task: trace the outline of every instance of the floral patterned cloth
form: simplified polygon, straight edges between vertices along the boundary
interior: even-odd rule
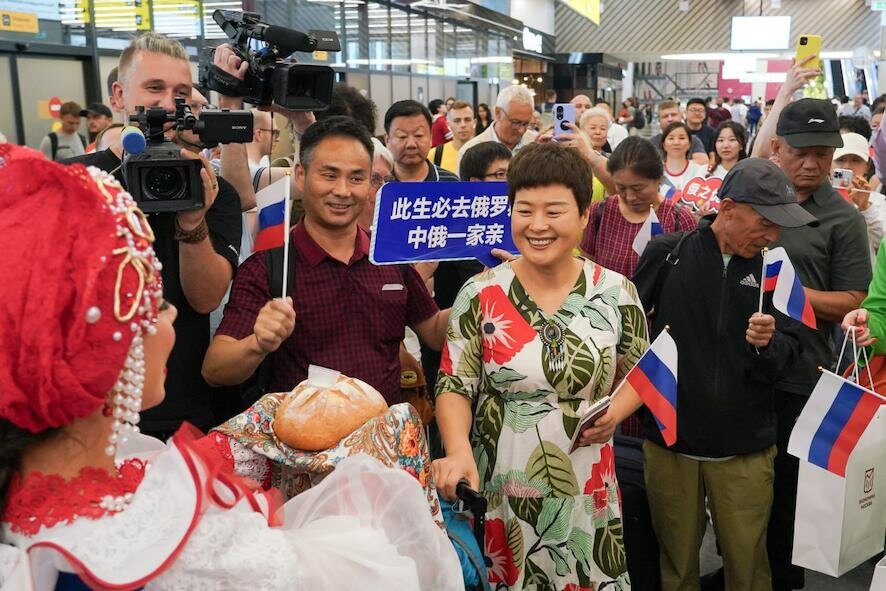
[[[403,469],[417,479],[425,492],[433,519],[442,527],[443,522],[439,499],[430,474],[430,457],[420,417],[412,406],[405,403],[391,406],[386,413],[369,420],[334,447],[320,452],[299,451],[289,447],[278,439],[272,427],[277,408],[287,393],[271,393],[262,397],[252,406],[215,429],[238,444],[230,446],[241,451],[245,449],[255,455],[251,458],[235,458],[237,464],[256,461],[254,456],[263,457],[270,461],[271,474],[270,484],[282,491],[286,500],[316,484],[342,460],[350,456],[363,453],[375,458],[387,466]]]
[[[566,452],[581,417],[592,402],[608,394],[616,380],[621,379],[649,346],[645,315],[633,284],[622,276],[585,259],[583,271],[558,312],[551,317],[535,305],[507,263],[469,280],[460,292],[452,309],[436,392],[455,392],[476,402],[471,440],[483,491],[488,500],[485,553],[492,561],[489,577],[495,589],[564,590],[600,589],[625,590],[630,588],[625,559],[620,506],[612,444],[583,446],[570,455]]]

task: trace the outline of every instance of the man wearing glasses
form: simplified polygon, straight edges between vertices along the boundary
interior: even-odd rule
[[[696,137],[701,141],[711,162],[714,162],[715,154],[715,130],[706,123],[708,116],[706,104],[702,98],[692,98],[687,102],[686,113],[686,122],[690,129],[691,136]]]
[[[465,151],[478,144],[489,141],[500,143],[514,153],[527,144],[535,140],[537,133],[529,129],[534,107],[534,99],[527,88],[517,85],[504,88],[498,95],[494,109],[494,122],[484,131],[463,145],[459,152],[459,166]]]
[[[253,118],[253,141],[246,145],[250,174],[254,176],[259,169],[270,165],[270,156],[279,138],[280,130],[273,126],[273,117],[270,112],[252,108]]]

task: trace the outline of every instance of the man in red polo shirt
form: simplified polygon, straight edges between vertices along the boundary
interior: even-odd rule
[[[328,367],[369,383],[381,392],[389,404],[401,402],[399,348],[406,326],[410,326],[427,345],[439,350],[443,344],[450,310],[439,311],[417,272],[408,266],[374,266],[368,259],[369,237],[356,223],[373,189],[370,183],[373,148],[368,131],[350,117],[333,117],[311,125],[302,138],[294,177],[305,211],[303,219],[291,231],[290,283],[287,299],[273,299],[269,289],[266,252],[256,253],[241,265],[234,280],[224,316],[203,362],[203,377],[213,385],[237,385],[248,379],[267,355],[274,354],[270,391],[287,391],[306,378],[309,364]]]

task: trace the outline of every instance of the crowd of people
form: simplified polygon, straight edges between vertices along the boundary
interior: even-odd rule
[[[775,99],[765,102],[722,99],[662,100],[652,114],[630,98],[619,108],[581,94],[572,97],[577,120],[557,135],[543,122],[558,100],[553,90],[538,99],[525,86],[505,86],[490,106],[451,99],[396,101],[381,116],[372,98],[345,84],[336,84],[329,110],[315,113],[253,109],[253,142],[208,149],[193,132],[168,130],[182,158],[199,162],[203,204],[199,209],[143,214],[126,191],[120,130],[138,106],[172,108],[180,97],[199,115],[210,95],[193,84],[187,53],[177,41],[148,32],[131,41],[108,82],[108,105],[63,103],[60,126],[36,150],[0,143],[0,302],[0,508],[0,589],[107,588],[340,588],[461,589],[463,574],[445,532],[439,499],[452,501],[463,479],[487,499],[484,546],[494,589],[770,590],[802,589],[805,573],[791,562],[799,460],[786,452],[789,435],[823,367],[834,365],[837,327],[857,327],[859,344],[886,344],[886,310],[882,305],[886,205],[871,157],[870,140],[886,100],[842,105],[794,96],[817,71],[795,64]],[[369,260],[376,196],[386,183],[506,181],[516,255],[494,250],[501,263],[491,269],[467,260],[383,266]],[[281,448],[272,433],[273,414],[285,393],[311,377],[310,366],[328,367],[373,386],[390,407],[333,448],[316,454]],[[679,350],[676,443],[665,443],[658,423],[631,388],[616,388],[663,329],[669,331]],[[815,312],[817,329],[801,324],[760,301],[762,248],[784,246]],[[288,258],[278,249],[254,252],[257,193],[288,174],[293,204]],[[712,523],[724,568],[702,582],[698,555],[708,521]],[[242,80],[247,66],[227,44],[214,52],[214,66]],[[274,115],[286,121],[297,146],[282,159],[273,156],[280,137]],[[593,403],[611,393],[614,400],[604,416],[580,431],[580,419]],[[404,384],[405,369],[422,375],[431,394],[418,401]],[[695,181],[716,182],[717,198],[701,202],[688,192]],[[852,171],[848,187],[832,187],[831,170]],[[241,97],[217,95],[218,108],[242,109]],[[434,414],[422,417],[414,408],[430,399]],[[274,278],[288,259],[286,290]],[[659,130],[648,139],[637,132],[654,121]],[[81,116],[88,119],[89,138],[78,134]],[[644,237],[654,219],[660,235]]]

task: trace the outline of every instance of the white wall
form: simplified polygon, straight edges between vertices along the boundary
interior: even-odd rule
[[[528,26],[551,35],[555,35],[555,11],[554,0],[511,0],[511,11],[510,16],[523,22]]]

